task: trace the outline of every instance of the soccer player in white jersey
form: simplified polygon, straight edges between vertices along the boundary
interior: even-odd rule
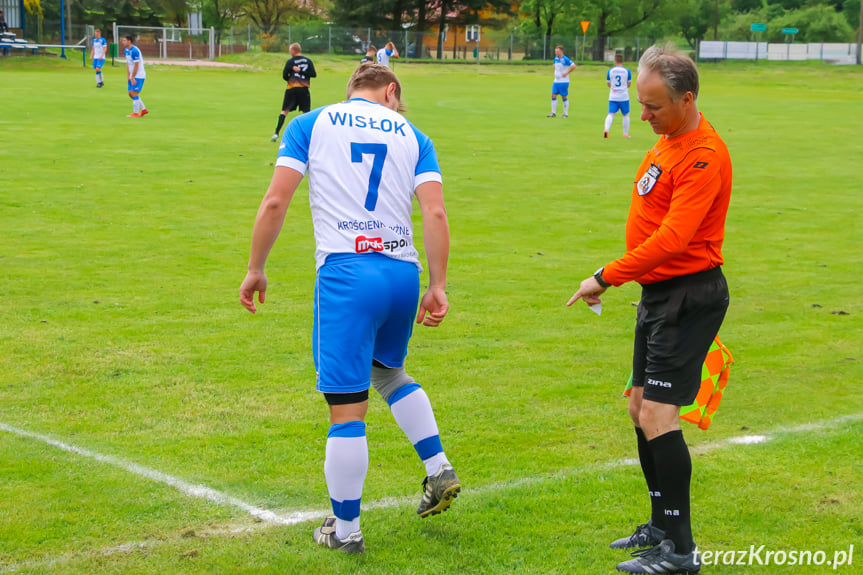
[[[615,66],[607,71],[607,84],[610,89],[609,99],[608,114],[605,120],[604,131],[604,138],[608,138],[609,132],[613,122],[615,114],[620,111],[622,115],[623,133],[623,138],[630,138],[629,132],[630,124],[630,105],[629,90],[632,80],[631,71],[622,66],[623,60],[622,54],[616,53],[614,59]]]
[[[398,58],[399,54],[393,42],[388,42],[385,47],[379,50],[376,55],[377,63],[381,65],[389,67],[389,63],[391,58]]]
[[[107,49],[107,40],[101,36],[101,30],[97,28],[94,32],[94,38],[92,43],[91,54],[92,66],[95,71],[96,87],[100,88],[104,86],[102,71],[102,67],[104,66]]]
[[[447,509],[462,487],[443,450],[433,410],[426,392],[404,371],[405,357],[414,322],[437,328],[450,308],[445,291],[449,243],[448,221],[443,199],[440,169],[432,141],[401,115],[401,85],[395,74],[385,66],[365,63],[354,72],[347,86],[347,101],[323,107],[292,119],[282,138],[273,178],[259,208],[254,226],[248,272],[240,288],[240,304],[255,314],[254,294],[263,304],[267,287],[265,261],[280,231],[292,196],[307,171],[309,176],[309,200],[314,227],[317,271],[314,302],[313,350],[318,389],[329,404],[330,416],[324,470],[333,512],[312,535],[318,544],[351,553],[362,553],[366,547],[360,527],[360,502],[369,462],[365,426],[369,387],[374,387],[387,402],[396,421],[407,436],[425,466],[424,494],[417,512],[422,518]],[[420,299],[418,252],[413,244],[412,197],[416,196],[422,213],[424,242],[429,271],[429,287]]]
[[[149,113],[139,95],[142,90],[146,76],[142,55],[139,48],[134,45],[135,39],[134,35],[126,35],[122,40],[127,67],[127,84],[128,94],[133,103],[133,113],[126,116],[136,118],[141,117]]]
[[[570,82],[569,74],[576,68],[576,64],[569,59],[564,53],[563,46],[559,45],[555,47],[554,70],[554,81],[552,86],[551,105],[551,113],[546,116],[551,118],[556,117],[557,105],[557,96],[560,95],[563,101],[563,118],[567,118],[569,107],[568,97]]]

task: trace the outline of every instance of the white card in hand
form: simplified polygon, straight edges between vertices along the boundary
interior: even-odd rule
[[[601,315],[602,311],[602,302],[595,304],[589,306],[589,309],[598,315]]]

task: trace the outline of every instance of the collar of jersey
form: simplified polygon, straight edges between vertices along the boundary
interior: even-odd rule
[[[357,98],[350,98],[346,101],[349,102],[360,101],[375,105],[381,105],[382,107],[382,104],[368,100],[368,99],[356,97]]]

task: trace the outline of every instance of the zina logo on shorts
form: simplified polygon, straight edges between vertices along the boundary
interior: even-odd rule
[[[656,386],[664,388],[672,388],[672,383],[670,382],[666,382],[649,378],[648,377],[647,382],[650,385]]]
[[[356,253],[364,253],[370,251],[375,251],[380,252],[384,250],[383,242],[381,237],[373,238],[368,238],[364,236],[357,236],[355,242]]]

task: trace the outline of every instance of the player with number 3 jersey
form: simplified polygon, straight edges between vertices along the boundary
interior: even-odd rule
[[[290,201],[303,176],[308,172],[310,201],[316,244],[316,276],[312,349],[317,373],[317,387],[331,407],[324,469],[333,512],[313,534],[318,545],[351,553],[362,553],[366,546],[360,528],[360,502],[369,459],[365,428],[369,387],[374,387],[386,402],[425,466],[424,493],[417,512],[422,518],[446,511],[462,487],[444,452],[432,407],[424,389],[405,372],[404,363],[414,321],[434,328],[441,323],[450,308],[445,291],[449,241],[448,221],[443,200],[441,174],[433,143],[401,114],[401,86],[395,74],[386,66],[365,63],[355,71],[348,83],[347,100],[294,118],[283,135],[273,178],[260,207],[254,226],[248,272],[239,292],[242,306],[255,313],[254,293],[263,304],[267,285],[263,267],[280,230]],[[429,272],[429,288],[420,299],[419,274],[422,270],[414,243],[411,215],[414,195],[422,212],[424,244]]]
[[[629,89],[632,79],[631,71],[623,66],[623,54],[617,53],[614,58],[615,65],[607,73],[607,84],[610,90],[608,112],[604,127],[604,138],[607,138],[616,113],[620,111],[623,117],[623,138],[629,138],[630,118],[630,104]]]

